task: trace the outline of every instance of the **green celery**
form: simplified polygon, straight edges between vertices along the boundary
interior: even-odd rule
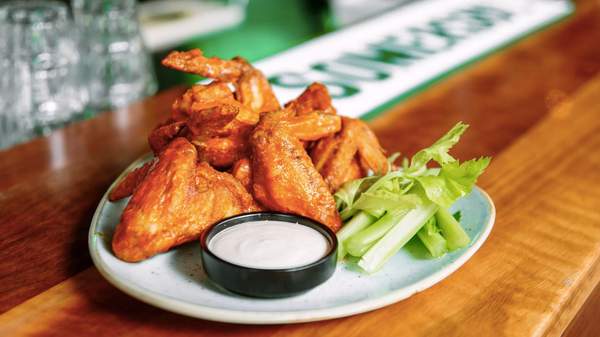
[[[460,163],[447,152],[458,142],[468,126],[460,122],[429,147],[417,152],[411,159],[403,158],[401,167],[394,170],[392,163],[399,157],[396,153],[389,158],[389,170],[384,176],[371,176],[345,183],[335,194],[336,205],[343,220],[347,222],[338,235],[339,244],[338,257],[342,258],[349,253],[362,258],[357,264],[370,273],[376,271],[409,240],[417,234],[432,256],[439,257],[452,250],[468,246],[470,239],[458,222],[447,210],[456,200],[468,194],[490,162],[489,156]],[[438,168],[427,167],[431,161],[436,161]]]
[[[382,217],[384,213],[400,209],[408,209],[412,208],[417,204],[421,202],[421,200],[418,196],[409,194],[403,194],[406,192],[393,192],[382,189],[372,192],[363,192],[354,205],[355,208],[366,212],[378,218]]]
[[[452,214],[455,219],[459,222],[461,221],[462,215],[461,211],[456,211],[456,212]]]
[[[376,222],[350,237],[345,244],[345,248],[351,256],[361,257],[373,244],[387,233],[399,220],[407,212],[388,212],[379,219]]]
[[[446,209],[441,208],[436,212],[435,216],[438,226],[447,242],[448,249],[451,251],[458,249],[463,248],[468,246],[471,240],[460,224]]]
[[[373,273],[378,270],[412,238],[434,214],[438,210],[438,206],[432,203],[426,203],[428,204],[418,205],[404,216],[376,243],[362,256],[357,264],[368,273]]]
[[[465,123],[460,122],[455,125],[445,134],[429,147],[421,150],[418,152],[411,158],[409,170],[421,170],[430,160],[434,160],[441,165],[456,161],[448,152],[459,140],[461,135],[465,132],[468,127]]]
[[[444,255],[448,252],[447,243],[444,237],[440,234],[440,230],[437,224],[435,216],[432,216],[427,222],[417,233],[417,235],[429,252],[431,256],[435,258],[440,257]]]
[[[453,162],[442,165],[440,172],[437,176],[432,175],[415,177],[427,195],[428,199],[437,204],[442,208],[449,208],[457,199],[470,193],[478,178],[483,172],[490,162],[490,157],[482,157],[482,158],[470,160],[462,163]]]
[[[338,259],[342,259],[346,254],[345,241],[354,234],[359,232],[365,228],[373,223],[377,218],[368,214],[368,213],[360,211],[356,214],[337,232],[338,248]]]

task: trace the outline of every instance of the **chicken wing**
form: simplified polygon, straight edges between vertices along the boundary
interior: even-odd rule
[[[174,102],[169,120],[154,129],[147,139],[157,158],[127,175],[111,192],[108,199],[113,200],[132,195],[116,228],[112,244],[115,255],[125,261],[139,261],[196,238],[212,223],[228,216],[265,209],[302,215],[323,223],[335,231],[342,226],[332,193],[346,181],[364,176],[369,172],[384,173],[387,169],[387,160],[376,138],[366,124],[358,120],[337,116],[326,86],[314,82],[300,95],[282,108],[264,74],[240,57],[227,60],[204,56],[199,49],[184,52],[172,52],[162,62],[164,66],[213,79],[212,83],[194,85]]]
[[[251,130],[258,121],[261,113],[278,110],[280,106],[265,76],[242,58],[238,57],[231,60],[205,57],[199,49],[183,52],[172,52],[162,61],[165,66],[211,78],[217,80],[207,85],[195,85],[184,94],[173,106],[172,120],[185,122],[187,127],[185,135],[197,148],[201,160],[206,160],[212,165],[222,169],[230,167],[235,161],[248,155],[247,139]],[[153,139],[159,145],[168,139],[158,132]],[[228,82],[235,87],[235,94],[230,90]]]
[[[162,60],[162,64],[170,68],[199,75],[219,81],[234,83],[236,90],[236,99],[254,111],[260,113],[274,111],[279,109],[280,105],[268,81],[261,71],[255,68],[244,59],[240,57],[233,58],[232,60],[224,60],[214,57],[210,58],[206,58],[199,49],[194,49],[189,51],[183,52],[174,51]]]
[[[284,111],[272,113],[264,119],[270,119],[269,123],[277,124],[273,127],[285,128],[286,132],[293,136],[302,142],[319,139],[335,133],[341,129],[341,121],[340,116],[320,114],[313,112],[298,116],[290,116]],[[252,191],[252,164],[248,158],[242,158],[235,163],[231,169],[232,175],[242,183],[250,191]],[[351,167],[349,172],[360,171],[357,164],[356,171]]]
[[[144,179],[154,164],[156,160],[153,160],[146,163],[142,166],[135,169],[125,176],[110,192],[108,196],[108,201],[116,201],[127,197],[133,194],[135,190]]]
[[[148,142],[150,147],[156,156],[175,138],[179,136],[185,126],[185,123],[181,121],[175,121],[171,119],[156,127],[150,134],[148,138]]]
[[[326,87],[322,83],[315,82],[310,85],[302,94],[295,99],[285,104],[285,109],[292,112],[295,115],[301,115],[316,111],[326,114],[336,114],[336,111],[332,104],[331,98]]]
[[[254,130],[250,138],[252,153],[252,186],[255,198],[268,209],[278,211],[298,214],[311,218],[328,226],[336,232],[341,226],[341,220],[336,208],[334,199],[322,177],[314,167],[300,140],[288,126],[285,111],[265,114]],[[321,135],[318,122],[311,128]],[[330,116],[334,118],[340,118],[337,116]]]
[[[236,89],[235,94],[237,100],[252,110],[260,113],[276,111],[280,109],[280,105],[266,77],[258,70],[250,66],[244,69],[244,71],[242,75],[235,84]]]
[[[226,137],[219,137],[204,139],[192,139],[192,143],[196,146],[201,160],[206,161],[210,164],[220,169],[224,169],[229,167],[239,159],[247,156],[248,150],[247,138],[240,135],[236,136]]]
[[[226,217],[259,209],[252,197],[238,181],[229,174],[216,171],[206,163],[197,164],[198,157],[195,147],[183,138],[176,138],[160,154],[156,163],[135,191],[124,211],[114,234],[112,244],[114,253],[122,260],[131,262],[140,261],[188,241],[197,239],[204,229],[214,222]]]
[[[244,187],[251,193],[252,191],[252,180],[251,163],[248,158],[242,158],[234,163],[231,169],[231,173],[237,180],[241,182]]]
[[[299,139],[303,141],[314,141],[336,133],[341,129],[341,120],[339,116],[313,112],[302,115],[294,116],[289,116],[282,114],[278,118],[278,123],[287,129],[292,134]]]
[[[216,106],[197,111],[195,111],[189,119],[187,125],[190,132],[185,136],[197,147],[200,159],[206,161],[212,165],[221,168],[225,168],[230,166],[237,160],[248,155],[248,144],[247,139],[254,126],[258,121],[259,116],[237,101],[232,99],[219,101]]]
[[[215,57],[208,58],[204,56],[201,50],[197,49],[193,49],[185,52],[174,51],[168,54],[162,61],[162,65],[176,70],[199,75],[204,77],[218,80],[226,82],[231,82],[236,80],[241,77],[244,69],[248,64],[235,59],[233,60],[225,60]]]
[[[208,107],[215,106],[214,102],[218,102],[225,99],[234,99],[233,93],[226,82],[212,82],[208,84],[200,84],[194,85],[183,94],[181,98],[177,99],[174,103],[172,109],[172,118],[176,121],[186,121],[192,115],[194,111],[202,110]]]
[[[173,106],[173,119],[180,119],[186,126],[184,131],[178,134],[187,138],[197,147],[200,159],[208,162],[212,165],[222,168],[231,166],[238,159],[247,155],[247,138],[251,130],[258,121],[259,113],[250,109],[235,99],[230,89],[222,83],[213,83],[206,85],[197,85],[188,90]],[[154,143],[159,143],[162,138],[154,137]]]
[[[311,151],[311,157],[316,168],[323,177],[332,192],[335,192],[341,185],[347,181],[359,178],[367,175],[370,171],[377,174],[382,174],[387,172],[388,165],[386,157],[376,137],[366,123],[354,118],[342,117],[342,130],[338,133],[318,141]]]

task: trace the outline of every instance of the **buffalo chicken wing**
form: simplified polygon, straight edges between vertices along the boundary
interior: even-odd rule
[[[335,231],[341,227],[341,220],[336,208],[334,199],[322,177],[315,168],[304,148],[300,138],[293,133],[293,128],[288,128],[288,120],[282,112],[266,114],[254,130],[250,139],[252,151],[252,183],[254,197],[268,209],[302,215],[320,222],[328,226]],[[317,121],[311,128],[317,134],[323,133]],[[333,132],[327,126],[324,131]],[[339,116],[330,116],[335,119],[339,119]]]
[[[117,226],[112,243],[114,253],[124,261],[139,261],[196,238],[212,223],[233,215],[262,210],[278,211],[302,215],[327,225],[336,232],[342,225],[332,194],[345,182],[373,173],[385,173],[388,167],[385,155],[373,133],[363,121],[337,116],[326,86],[314,82],[298,97],[281,107],[265,76],[242,58],[227,60],[205,57],[199,49],[185,52],[172,52],[163,61],[164,66],[214,79],[211,83],[194,85],[173,103],[171,117],[152,131],[147,139],[156,158],[130,173],[109,193],[111,202],[132,195]]]
[[[342,127],[341,131],[334,135],[319,140],[311,150],[311,157],[316,168],[324,178],[330,189],[333,193],[344,183],[348,181],[366,176],[370,172],[377,174],[382,174],[387,172],[388,164],[387,159],[376,137],[366,124],[359,120],[342,116]]]
[[[156,163],[135,191],[124,211],[113,238],[112,245],[114,253],[122,260],[132,262],[139,261],[168,250],[172,247],[198,238],[204,229],[211,224],[223,218],[242,213],[255,211],[259,209],[252,197],[238,181],[227,173],[218,172],[206,163],[198,163],[196,148],[183,138],[175,138],[159,156]]]

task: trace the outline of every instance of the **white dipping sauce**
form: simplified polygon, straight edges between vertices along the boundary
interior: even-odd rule
[[[298,267],[306,265],[316,261],[325,256],[330,247],[329,241],[323,234],[312,228],[296,223],[266,220],[242,223],[223,230],[210,239],[208,246],[209,250],[221,259],[240,266],[262,269],[278,269]]]

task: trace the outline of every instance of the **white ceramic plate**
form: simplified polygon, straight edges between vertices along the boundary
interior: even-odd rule
[[[114,203],[108,202],[106,194],[102,199],[93,218],[89,234],[89,248],[94,263],[103,276],[116,287],[139,300],[176,313],[209,320],[236,323],[265,324],[315,321],[347,316],[372,310],[400,301],[439,282],[463,265],[481,246],[491,231],[495,218],[495,210],[492,200],[482,189],[475,188],[471,194],[457,201],[452,208],[453,212],[459,210],[463,213],[461,222],[472,239],[470,246],[437,259],[429,259],[425,249],[418,240],[412,240],[377,273],[372,275],[365,275],[350,264],[339,264],[335,273],[328,281],[306,293],[295,297],[280,299],[259,299],[240,296],[222,290],[209,281],[202,269],[199,242],[193,242],[139,263],[127,263],[116,258],[111,251],[110,240],[128,199]],[[130,166],[124,173],[142,164],[148,158],[142,158]]]

